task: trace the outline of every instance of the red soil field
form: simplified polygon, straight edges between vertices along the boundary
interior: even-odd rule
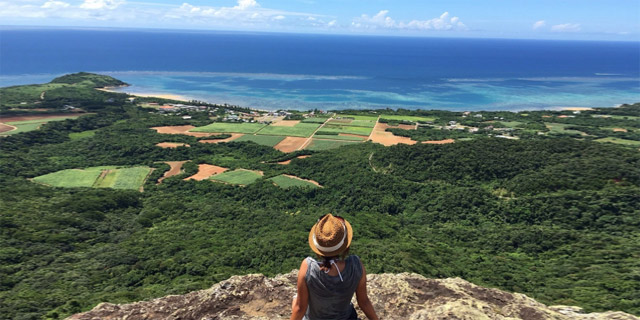
[[[197,137],[206,137],[221,134],[219,133],[197,132],[190,132],[188,131],[196,127],[189,125],[183,126],[171,126],[153,127],[151,128],[162,134],[180,134],[192,136]]]
[[[447,139],[443,140],[436,140],[422,141],[423,144],[446,144],[453,143],[456,141],[453,139]]]
[[[159,143],[155,145],[162,148],[176,148],[180,146],[184,146],[189,147],[191,146],[189,144],[181,143],[165,142],[161,142],[163,143]]]
[[[170,166],[170,170],[164,173],[163,177],[162,177],[158,180],[158,184],[162,183],[163,180],[169,177],[174,176],[180,174],[183,164],[187,162],[188,161],[168,161],[164,163],[166,163]]]
[[[5,132],[11,131],[15,129],[16,129],[16,127],[8,125],[1,123],[0,124],[0,133]]]
[[[223,172],[229,169],[217,166],[206,164],[199,164],[199,169],[198,173],[190,177],[183,179],[186,180],[195,180],[200,181],[208,178],[212,176]]]
[[[290,164],[293,159],[290,159],[291,160],[289,160],[278,162],[277,163],[282,165],[286,165]],[[302,159],[307,158],[312,156],[310,155],[301,155],[303,156],[299,156],[295,158],[294,159]]]
[[[223,139],[219,139],[203,140],[199,140],[200,143],[220,143],[229,142],[234,140],[244,135],[245,134],[237,133],[230,133],[231,137]]]
[[[389,126],[384,123],[377,123],[369,137],[370,141],[388,146],[399,144],[405,144],[412,145],[417,143],[417,141],[410,139],[412,138],[396,136],[391,133],[385,131]],[[414,126],[408,125],[411,127],[415,128]]]
[[[277,150],[288,153],[291,152],[298,150],[301,147],[307,142],[308,138],[294,137],[289,137],[289,136],[273,147]]]

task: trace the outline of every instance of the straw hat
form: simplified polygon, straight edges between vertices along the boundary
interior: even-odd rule
[[[319,255],[327,257],[337,256],[350,247],[353,233],[352,228],[349,222],[340,217],[333,216],[332,214],[327,214],[319,219],[317,223],[312,227],[309,236],[309,245],[313,251]]]

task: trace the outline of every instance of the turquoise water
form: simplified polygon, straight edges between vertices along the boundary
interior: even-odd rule
[[[0,86],[46,82],[63,73],[86,71],[109,74],[132,85],[121,90],[132,93],[169,93],[216,103],[228,103],[265,109],[392,108],[465,110],[507,110],[546,109],[562,107],[605,107],[640,101],[640,43],[474,39],[451,39],[336,36],[168,31],[42,30],[3,30],[0,39]]]

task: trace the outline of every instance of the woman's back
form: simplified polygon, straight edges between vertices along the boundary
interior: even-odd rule
[[[305,319],[314,320],[334,320],[350,319],[353,308],[351,304],[351,300],[362,276],[362,268],[360,260],[357,256],[353,255],[345,259],[345,265],[339,276],[331,276],[324,271],[316,260],[310,257],[306,258],[308,267],[305,277],[305,281],[309,291],[309,304],[305,315]]]

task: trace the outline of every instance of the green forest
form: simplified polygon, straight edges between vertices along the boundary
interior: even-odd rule
[[[426,144],[385,146],[369,142],[353,143],[335,149],[286,153],[249,141],[215,144],[201,143],[193,136],[159,134],[150,127],[202,123],[198,116],[191,120],[154,113],[127,101],[124,94],[95,93],[92,85],[76,85],[86,77],[68,77],[55,82],[72,86],[65,99],[46,102],[56,109],[69,102],[92,111],[90,115],[44,124],[40,129],[0,138],[0,319],[59,319],[91,308],[101,302],[125,303],[207,288],[235,274],[262,273],[270,276],[295,270],[310,252],[307,242],[308,231],[319,217],[329,212],[348,218],[355,230],[351,252],[361,257],[369,273],[415,272],[433,278],[460,277],[477,284],[525,294],[549,305],[577,305],[588,311],[620,310],[640,316],[640,153],[637,146],[597,141],[609,126],[637,127],[640,103],[604,111],[614,117],[562,118],[555,120],[593,136],[579,139],[569,134],[532,134],[520,140],[501,139],[480,135],[443,145]],[[100,188],[57,188],[35,182],[30,179],[62,170],[105,166],[154,167],[144,186],[144,191]],[[197,172],[197,164],[210,164],[229,168],[263,171],[263,177],[245,186],[183,179]],[[521,130],[552,130],[543,124],[545,112],[514,113],[498,112],[490,115],[517,122]],[[444,123],[459,118],[460,114],[442,111],[384,110],[389,113],[431,118]],[[284,174],[317,181],[323,188],[277,187],[271,179]],[[162,161],[187,161],[182,174],[156,182],[170,167]],[[188,143],[191,147],[159,149],[159,142]],[[429,138],[438,135],[426,128],[411,133]],[[614,133],[634,141],[637,131]],[[8,93],[1,88],[0,97],[20,91],[14,88]],[[346,111],[357,116],[370,111]],[[101,84],[118,82],[93,79]],[[276,164],[293,158],[289,165]],[[4,111],[14,114],[7,105]]]

